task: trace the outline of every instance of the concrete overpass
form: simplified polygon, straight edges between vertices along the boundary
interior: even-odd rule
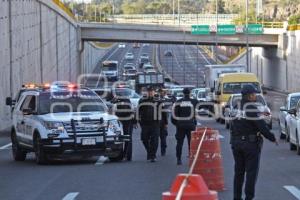
[[[216,42],[218,45],[231,46],[246,46],[246,34],[224,35],[218,35],[217,38],[215,33],[211,33],[210,35],[191,35],[191,26],[169,26],[165,25],[125,24],[109,24],[87,23],[79,23],[81,38],[84,41],[118,42],[164,43],[175,44],[183,44],[216,45]],[[268,33],[270,34],[254,35],[249,35],[249,45],[255,47],[277,47],[279,39],[279,33]]]

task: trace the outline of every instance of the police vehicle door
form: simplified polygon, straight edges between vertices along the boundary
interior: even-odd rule
[[[37,113],[37,105],[36,96],[32,95],[28,95],[23,102],[21,107],[20,109],[22,114],[21,115],[17,122],[19,127],[20,127],[20,131],[22,139],[22,141],[26,144],[32,144],[32,133],[33,123],[32,116],[33,118],[33,113]]]

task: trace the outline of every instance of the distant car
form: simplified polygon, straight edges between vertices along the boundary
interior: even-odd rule
[[[236,111],[240,104],[242,98],[241,94],[234,94],[230,96],[228,101],[224,109],[225,125],[228,130],[229,126],[230,128],[231,118],[235,116]],[[262,117],[267,124],[270,129],[272,129],[272,116],[271,111],[267,104],[265,99],[264,98],[261,94],[257,94],[257,105],[258,109],[260,112],[260,117]]]
[[[140,44],[138,43],[134,43],[133,46],[133,48],[140,48]]]
[[[135,110],[137,108],[139,100],[140,100],[141,96],[139,95],[133,90],[129,88],[116,88],[112,90],[112,93],[114,97],[125,97],[129,98]]]
[[[144,64],[143,68],[145,73],[156,73],[156,71],[154,67],[150,64]]]
[[[142,66],[146,63],[150,63],[150,62],[149,58],[147,58],[143,57],[145,58],[140,58],[139,61],[139,67],[142,68],[144,67]]]
[[[285,104],[284,106],[280,107],[279,117],[280,133],[281,133],[280,138],[283,139],[287,139],[287,141],[289,140],[289,136],[287,134],[287,128],[288,130],[287,124],[287,120],[288,110],[290,110],[296,107],[298,102],[300,99],[300,93],[292,93],[288,95],[286,99]]]
[[[146,43],[144,43],[143,46],[144,47],[150,46],[150,44]]]
[[[164,52],[164,56],[168,57],[172,57],[173,55],[171,51],[167,50]]]
[[[170,91],[170,95],[175,97],[176,99],[177,100],[181,98],[183,98],[184,94],[183,96],[183,88],[181,87],[177,87],[179,88],[173,88],[168,91]]]
[[[125,48],[127,46],[123,43],[119,43],[118,47],[121,48]]]
[[[133,60],[134,58],[134,57],[133,53],[128,53],[130,52],[126,53],[125,58],[127,60]]]
[[[124,71],[128,70],[132,70],[130,69],[135,70],[136,69],[133,63],[132,65],[129,64],[125,64],[127,65],[124,65],[123,69]]]
[[[147,60],[145,59],[149,60],[149,55],[147,53],[143,53],[140,57],[141,61],[143,59]]]
[[[137,73],[137,70],[135,69],[128,69],[129,70],[125,70],[123,73],[123,77],[124,76],[126,80],[133,78],[135,78]]]
[[[287,130],[286,134],[290,144],[290,150],[296,150],[298,155],[300,155],[300,137],[299,133],[300,129],[300,101],[298,101],[297,106],[287,111],[288,112],[287,119]]]

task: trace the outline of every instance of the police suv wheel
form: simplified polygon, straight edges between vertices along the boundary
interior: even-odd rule
[[[120,151],[116,157],[109,157],[110,161],[113,162],[117,162],[122,161],[124,157],[124,152],[122,151],[124,150]]]
[[[27,155],[26,151],[23,150],[18,143],[16,135],[17,134],[13,131],[11,134],[12,148],[13,157],[15,161],[24,161],[26,158],[26,153]]]
[[[42,147],[42,144],[40,143],[41,139],[39,135],[38,133],[34,141],[35,149],[35,153],[36,163],[39,164],[47,164],[47,156]]]

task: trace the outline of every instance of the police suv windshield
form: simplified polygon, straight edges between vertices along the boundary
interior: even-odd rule
[[[94,93],[90,91],[65,91],[61,92],[53,92],[41,93],[39,97],[39,114],[57,113],[70,112],[104,112],[108,111],[106,106],[98,96]]]

